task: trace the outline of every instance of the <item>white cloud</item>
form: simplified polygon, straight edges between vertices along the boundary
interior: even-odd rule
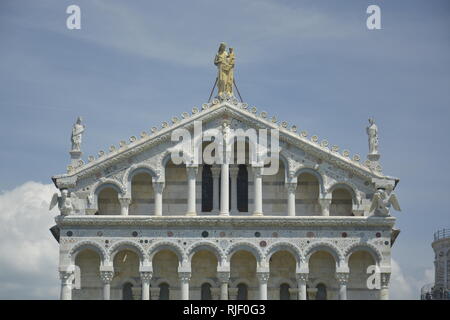
[[[434,268],[429,268],[424,270],[423,277],[419,279],[415,277],[409,275],[405,275],[402,270],[400,264],[396,260],[392,259],[391,262],[392,274],[391,272],[390,293],[390,300],[409,300],[420,299],[420,290],[423,285],[434,282]]]
[[[35,182],[28,182],[12,190],[0,193],[0,271],[0,299],[58,299],[59,286],[58,271],[58,244],[50,233],[49,228],[54,225],[55,208],[52,212],[48,211],[49,202],[56,189],[51,183],[47,185]]]

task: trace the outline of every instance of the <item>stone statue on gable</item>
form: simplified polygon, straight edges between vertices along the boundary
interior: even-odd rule
[[[369,155],[378,155],[378,129],[375,123],[373,118],[369,118],[369,125],[366,129],[367,135],[368,133],[369,151]]]
[[[60,214],[64,216],[70,215],[74,213],[76,211],[75,204],[77,198],[72,192],[69,197],[69,193],[67,189],[61,189],[61,194],[59,197],[58,193],[54,193],[50,203],[49,210],[52,210],[58,203],[58,209],[60,210]]]
[[[370,206],[369,212],[374,212],[374,216],[390,216],[390,207],[392,206],[396,211],[401,211],[399,203],[395,193],[392,190],[392,186],[386,186],[386,188],[378,188],[374,195],[372,199],[371,208]]]
[[[81,147],[82,137],[82,135],[85,129],[85,126],[81,124],[83,122],[82,121],[81,117],[78,117],[76,122],[73,127],[71,136],[72,146],[72,151],[80,151]]]

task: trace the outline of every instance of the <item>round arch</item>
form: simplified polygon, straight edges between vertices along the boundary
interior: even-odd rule
[[[309,261],[312,255],[317,252],[322,251],[328,252],[328,253],[332,255],[335,261],[336,266],[337,268],[340,262],[340,261],[344,260],[342,255],[338,248],[332,244],[331,243],[323,242],[316,242],[309,246],[305,251],[305,258],[306,264],[309,264]]]
[[[141,264],[145,261],[147,257],[145,252],[143,248],[138,244],[134,242],[130,241],[119,241],[111,246],[110,251],[109,249],[110,255],[110,261],[114,261],[114,259],[115,255],[121,251],[125,250],[129,250],[137,254],[139,258]]]
[[[353,203],[353,204],[357,204],[361,201],[360,200],[357,193],[356,192],[355,186],[347,182],[337,182],[328,188],[327,192],[330,196],[335,189],[344,189],[348,191],[352,197]]]
[[[186,250],[189,261],[191,261],[193,256],[198,252],[204,250],[208,251],[214,254],[216,257],[219,264],[226,262],[226,256],[224,253],[217,245],[210,241],[200,241],[202,242],[197,242],[193,244]]]
[[[85,250],[91,250],[95,252],[99,255],[101,263],[102,264],[103,264],[109,260],[109,257],[105,249],[99,244],[93,241],[83,241],[74,245],[69,252],[69,256],[71,260],[71,261],[73,265],[78,254]]]
[[[100,180],[93,188],[95,197],[96,196],[98,196],[101,191],[107,188],[111,188],[117,191],[118,195],[123,195],[126,193],[126,189],[117,181],[112,179],[107,179],[105,180]]]
[[[318,171],[312,168],[303,166],[295,171],[294,177],[296,177],[298,181],[298,176],[304,173],[308,173],[314,176],[318,179],[320,192],[322,194],[326,193],[325,192],[325,180],[323,175]]]
[[[184,263],[182,262],[187,261],[187,257],[185,254],[183,249],[177,244],[173,242],[167,241],[161,241],[155,243],[150,247],[148,251],[147,250],[150,263],[152,263],[152,261],[155,255],[159,252],[163,250],[168,250],[172,252],[177,256],[179,264]]]
[[[236,242],[228,248],[226,252],[227,260],[229,262],[230,262],[233,255],[238,251],[245,251],[249,252],[255,257],[257,264],[261,264],[264,260],[263,258],[264,256],[260,249],[253,244],[248,242]]]
[[[380,265],[383,259],[382,255],[376,247],[370,244],[366,243],[366,244],[357,243],[350,246],[346,249],[344,254],[345,256],[345,260],[347,264],[352,254],[358,251],[364,251],[369,253],[370,254],[377,265]]]
[[[269,261],[272,255],[280,251],[287,251],[291,253],[294,257],[297,263],[297,265],[300,265],[301,261],[304,261],[303,255],[299,248],[293,244],[288,242],[276,242],[268,247],[266,251],[266,261]]]

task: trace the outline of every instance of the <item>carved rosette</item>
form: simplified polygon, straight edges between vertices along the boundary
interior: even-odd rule
[[[269,272],[260,272],[256,273],[256,276],[259,282],[263,284],[267,284],[268,280],[269,280],[270,274]]]
[[[114,272],[112,271],[101,271],[100,274],[101,279],[104,284],[108,284],[112,281],[114,274]]]
[[[340,285],[347,285],[349,277],[349,273],[339,272],[335,274],[336,279]]]

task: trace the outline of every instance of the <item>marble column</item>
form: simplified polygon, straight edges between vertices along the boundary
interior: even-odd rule
[[[296,214],[296,193],[297,183],[293,182],[289,182],[285,184],[286,186],[287,191],[288,195],[288,216],[295,216]]]
[[[157,216],[162,216],[163,193],[163,192],[165,184],[164,182],[153,182],[153,186],[155,202],[154,207],[155,212],[154,215]]]
[[[60,299],[63,300],[72,300],[72,285],[74,277],[74,272],[72,271],[60,271],[59,274],[61,281],[61,286]]]
[[[179,272],[178,275],[180,280],[181,294],[181,300],[189,300],[189,282],[191,277],[191,273],[189,272]]]
[[[110,300],[110,284],[113,278],[114,274],[114,272],[112,271],[100,271],[100,275],[103,285],[103,299],[106,300]]]
[[[380,291],[380,300],[389,300],[389,285],[391,273],[381,273],[381,277],[380,281],[381,286]]]
[[[218,279],[220,283],[220,300],[228,300],[228,284],[230,276],[230,273],[228,272],[218,272],[217,275]]]
[[[123,216],[127,216],[128,214],[129,209],[129,205],[131,201],[131,198],[124,197],[120,197],[118,198],[121,208],[121,215]]]
[[[336,278],[339,284],[339,300],[347,300],[347,286],[349,275],[349,273],[345,272],[337,272],[336,274]]]
[[[220,206],[219,187],[219,180],[221,168],[220,167],[212,166],[211,169],[213,181],[213,209],[212,211],[218,214],[219,214],[220,210]]]
[[[239,170],[239,167],[234,166],[229,169],[230,170],[231,186],[231,206],[230,211],[234,213],[236,213],[238,212],[237,203],[237,178]]]
[[[187,169],[188,189],[188,205],[186,215],[191,216],[195,216],[196,214],[196,179],[198,171],[198,168],[195,166],[187,166],[186,169]]]
[[[142,300],[149,300],[150,298],[150,283],[152,276],[152,272],[144,271],[146,272],[140,272],[141,279],[142,285]]]
[[[259,272],[256,274],[259,284],[259,299],[262,300],[267,300],[267,285],[270,273],[268,272]]]
[[[221,165],[221,186],[220,207],[220,215],[223,216],[229,216],[229,164],[226,162]]]
[[[330,205],[331,203],[331,199],[319,199],[319,204],[321,208],[321,215],[324,216],[329,216]]]
[[[297,273],[296,276],[298,287],[298,300],[307,300],[306,284],[308,280],[308,273]]]
[[[253,172],[254,176],[254,210],[253,215],[258,216],[262,216],[263,214],[262,201],[262,173],[263,167],[252,167]]]

